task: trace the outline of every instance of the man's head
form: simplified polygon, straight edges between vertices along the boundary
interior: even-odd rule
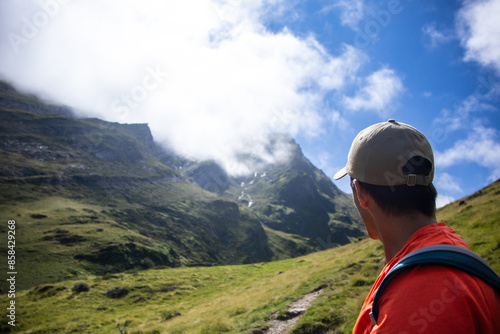
[[[419,212],[429,216],[434,216],[436,191],[432,183],[434,172],[434,159],[431,146],[423,134],[416,129],[406,124],[397,122],[393,120],[373,125],[361,131],[354,140],[348,156],[348,162],[344,168],[334,175],[334,179],[339,179],[347,175],[354,179],[358,180],[360,185],[372,196],[377,204],[387,213],[393,215],[401,215],[415,212]]]

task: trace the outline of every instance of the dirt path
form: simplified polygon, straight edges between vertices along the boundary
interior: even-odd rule
[[[285,313],[289,319],[285,320],[277,320],[277,314],[274,315],[272,320],[268,323],[272,326],[264,333],[269,334],[286,334],[290,332],[290,331],[300,319],[305,311],[309,308],[314,300],[321,294],[323,290],[320,290],[315,292],[304,295],[302,298],[292,303],[289,309]]]

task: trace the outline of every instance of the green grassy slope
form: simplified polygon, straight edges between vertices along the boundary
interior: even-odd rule
[[[493,268],[498,273],[500,273],[500,226],[499,222],[500,214],[500,179],[490,185],[469,196],[465,197],[438,210],[437,218],[441,221],[445,221],[450,226],[456,230],[464,239],[472,250],[473,250],[486,260]]]
[[[371,280],[358,272],[379,271],[381,264],[380,260],[381,251],[375,243],[365,240],[350,247],[316,253],[305,257],[274,262],[247,265],[151,270],[98,277],[92,276],[60,283],[40,286],[15,294],[18,307],[16,330],[40,333],[76,332],[89,333],[118,333],[118,326],[132,333],[248,333],[264,326],[272,313],[285,309],[291,302],[306,293],[328,284],[328,295],[343,296],[332,301],[336,311],[322,321],[327,325],[335,323],[340,319],[344,321],[350,319],[349,308],[357,308]],[[128,294],[120,298],[109,298],[106,293],[116,287],[128,288]],[[78,283],[85,283],[90,287],[89,291],[77,293],[71,290]],[[365,263],[366,252],[372,256]],[[326,293],[319,298],[325,300]],[[7,299],[2,297],[1,303]]]
[[[27,289],[16,294],[17,322],[14,332],[39,333],[201,333],[257,333],[265,328],[267,322],[272,314],[286,309],[290,303],[305,294],[322,287],[324,291],[295,327],[294,333],[334,333],[351,331],[362,303],[373,282],[385,263],[381,243],[366,238],[354,243],[292,259],[273,262],[230,266],[199,267],[136,271],[113,275],[74,277],[64,282]],[[464,236],[472,249],[487,259],[498,272],[500,254],[498,224],[500,196],[500,182],[497,181],[479,192],[463,199],[465,204],[453,203],[438,211],[438,219],[445,222]],[[71,289],[80,282],[89,285],[89,291],[77,293]],[[108,297],[117,287],[129,292],[119,298]],[[4,294],[0,298],[0,304],[6,306],[7,298]]]
[[[27,288],[40,284],[59,281],[69,277],[81,277],[91,273],[98,274],[113,273],[131,269],[145,269],[160,265],[172,267],[201,265],[245,263],[270,260],[275,256],[270,249],[265,231],[257,220],[244,210],[240,211],[237,205],[188,183],[159,183],[151,190],[142,184],[136,185],[129,181],[125,196],[118,191],[106,192],[79,185],[66,185],[60,188],[52,185],[36,186],[24,183],[13,184],[0,184],[0,190],[11,195],[0,204],[0,211],[3,218],[16,220],[16,251],[18,255],[18,270],[24,274],[17,283],[19,288]],[[0,239],[7,240],[7,224],[0,225]],[[6,242],[0,245],[0,259],[4,260],[7,253]],[[0,288],[5,288],[6,282],[1,280]],[[87,194],[83,198],[78,194]]]

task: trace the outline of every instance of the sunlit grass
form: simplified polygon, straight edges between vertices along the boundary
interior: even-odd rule
[[[486,259],[491,266],[498,272],[500,272],[500,227],[499,223],[500,211],[499,207],[500,199],[500,181],[497,181],[489,186],[473,194],[446,206],[438,211],[438,219],[445,222],[459,233],[468,244],[470,248]]]
[[[126,329],[128,333],[212,333],[245,333],[265,323],[273,313],[287,308],[290,303],[304,294],[321,287],[325,289],[323,304],[329,300],[326,296],[343,296],[334,300],[343,318],[350,319],[345,305],[358,304],[357,300],[366,290],[366,286],[354,287],[349,284],[350,278],[360,271],[353,264],[360,262],[366,252],[380,252],[375,242],[364,240],[355,244],[309,255],[305,257],[275,262],[233,266],[221,266],[198,268],[154,269],[138,272],[110,275],[103,277],[90,276],[83,280],[70,280],[26,290],[15,296],[19,306],[17,330],[40,333],[67,332],[75,331],[91,333],[118,333],[118,325]],[[120,299],[112,299],[106,296],[106,291],[116,287],[128,287],[129,293]],[[75,293],[71,287],[80,282],[86,283],[91,289],[87,292]],[[379,255],[372,262],[378,267]],[[169,314],[181,314],[170,318]]]
[[[295,300],[309,292],[322,288],[323,292],[295,327],[294,333],[333,333],[337,330],[351,332],[363,300],[385,262],[381,242],[364,239],[351,244],[297,258],[273,262],[244,265],[183,268],[137,271],[101,276],[73,277],[63,282],[42,285],[16,293],[17,317],[14,332],[31,333],[68,333],[72,332],[91,333],[138,333],[250,333],[255,329],[264,327],[273,313],[284,310]],[[495,269],[499,272],[499,237],[498,228],[500,183],[496,182],[479,193],[465,198],[463,204],[453,203],[438,211],[438,219],[444,221],[462,235],[473,249],[490,262]],[[107,297],[106,292],[115,287],[126,287],[129,291],[126,296],[115,299]],[[86,283],[91,289],[87,292],[77,293],[71,290],[76,283]],[[44,212],[44,203],[32,209],[40,213]],[[0,304],[5,306],[6,296],[1,295]],[[56,264],[43,270],[57,270]],[[36,228],[36,221],[30,228]]]

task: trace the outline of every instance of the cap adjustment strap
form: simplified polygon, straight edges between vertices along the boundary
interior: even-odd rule
[[[415,186],[417,181],[417,175],[415,174],[410,174],[408,175],[407,184],[409,186]]]
[[[428,185],[431,183],[431,179],[430,175],[424,175],[408,174],[407,177],[407,186],[423,185]]]

